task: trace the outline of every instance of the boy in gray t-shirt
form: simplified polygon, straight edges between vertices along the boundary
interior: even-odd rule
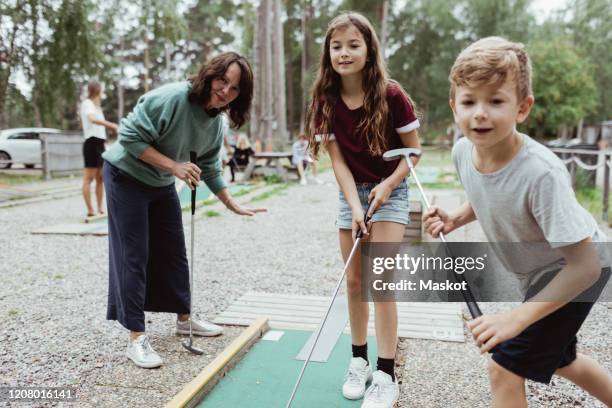
[[[594,360],[576,352],[576,334],[592,307],[592,303],[570,301],[590,289],[601,287],[610,276],[610,264],[604,246],[592,243],[607,241],[592,216],[579,205],[572,190],[569,175],[562,162],[551,152],[527,136],[517,132],[516,125],[526,119],[534,102],[531,90],[531,65],[523,45],[493,36],[476,42],[461,52],[451,70],[451,107],[456,121],[466,137],[459,141],[453,150],[453,159],[468,199],[461,207],[448,214],[434,206],[423,215],[424,227],[435,238],[442,232],[446,234],[477,219],[504,266],[519,278],[529,301],[507,312],[482,316],[467,323],[482,353],[493,351],[488,368],[494,407],[526,407],[525,378],[548,384],[554,373],[567,378],[607,405],[612,406],[612,377]],[[510,246],[511,242],[532,244]]]

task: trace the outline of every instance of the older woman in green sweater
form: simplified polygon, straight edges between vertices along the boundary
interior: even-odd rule
[[[107,194],[107,206],[109,218],[109,286],[107,319],[119,321],[131,333],[126,355],[138,366],[145,368],[159,367],[163,361],[152,348],[145,333],[144,311],[169,312],[177,314],[177,333],[184,334],[189,332],[189,318],[195,335],[212,336],[221,334],[222,328],[207,321],[191,318],[189,274],[180,204],[174,186],[175,177],[184,181],[193,189],[202,179],[226,207],[237,214],[251,216],[265,209],[247,209],[240,206],[231,196],[222,175],[219,154],[223,141],[223,121],[220,114],[225,111],[236,129],[248,120],[253,90],[253,76],[248,62],[237,53],[229,52],[219,55],[201,67],[199,73],[187,81],[165,85],[147,93],[140,97],[133,111],[121,121],[118,140],[104,155],[104,181]],[[197,164],[189,162],[189,151],[197,152]]]

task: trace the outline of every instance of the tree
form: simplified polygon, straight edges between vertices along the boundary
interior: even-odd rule
[[[281,11],[280,0],[262,0],[258,8],[254,49],[255,73],[256,86],[255,91],[255,98],[251,118],[251,131],[256,140],[262,143],[265,150],[271,151],[275,148],[283,148],[287,141],[286,114],[286,93],[284,77],[284,40]]]
[[[14,1],[11,6],[6,1],[1,4],[2,10],[0,36],[2,62],[0,64],[0,123],[5,126],[10,120],[9,115],[11,111],[4,108],[10,91],[17,100],[17,88],[8,86],[15,74],[19,73],[26,81],[31,94],[27,96],[31,104],[34,124],[38,125],[67,127],[74,126],[76,83],[83,73],[91,70],[97,58],[90,27],[87,21],[87,9],[92,5],[87,1],[56,1],[52,3],[38,0]],[[28,118],[21,119],[30,122]]]
[[[566,25],[574,44],[583,49],[593,63],[597,95],[598,106],[592,112],[588,119],[595,121],[612,119],[612,97],[610,93],[612,86],[612,54],[609,49],[612,42],[612,3],[608,0],[572,0],[565,14],[574,15],[572,19],[565,19],[571,21]]]
[[[404,9],[392,19],[388,48],[394,51],[389,58],[389,68],[391,76],[402,84],[414,101],[421,120],[424,131],[440,123],[445,127],[452,118],[448,102],[448,93],[449,89],[448,74],[451,66],[463,43],[459,34],[465,30],[453,11],[455,0],[421,0],[412,3],[410,7]]]
[[[593,73],[594,67],[587,58],[568,41],[558,37],[555,42],[545,41],[537,41],[529,46],[533,67],[533,87],[535,99],[535,104],[526,125],[538,137],[542,137],[546,132],[555,133],[560,126],[575,126],[583,117],[595,111],[597,92]]]
[[[531,27],[535,26],[535,17],[529,13],[529,6],[532,0],[465,0],[462,10],[461,17],[465,24],[465,28],[471,41],[488,36],[502,36],[512,41],[516,41],[525,43],[529,40],[531,32]]]
[[[9,81],[14,72],[22,66],[27,50],[27,44],[23,44],[20,38],[25,27],[25,22],[28,18],[28,14],[25,10],[27,6],[25,1],[16,1],[12,6],[3,1],[0,5],[1,9],[0,18],[0,127],[6,127],[9,121],[9,112],[6,108],[6,104],[9,93]]]

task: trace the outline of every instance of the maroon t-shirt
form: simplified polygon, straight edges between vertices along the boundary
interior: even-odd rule
[[[366,137],[360,133],[356,133],[356,128],[365,114],[363,106],[353,110],[349,109],[339,96],[334,109],[334,118],[330,140],[336,140],[344,159],[357,183],[370,182],[380,182],[382,178],[389,177],[395,170],[400,160],[387,162],[383,160],[382,156],[374,156],[370,154]],[[416,129],[420,126],[411,104],[408,99],[397,85],[388,85],[387,90],[387,102],[389,109],[389,121],[392,125],[387,131],[387,150],[404,147],[398,133],[406,133]]]

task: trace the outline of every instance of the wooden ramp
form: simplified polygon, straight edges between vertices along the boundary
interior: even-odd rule
[[[247,326],[254,322],[257,317],[265,316],[269,318],[269,326],[274,329],[316,330],[329,304],[329,298],[320,296],[310,296],[268,293],[248,292],[236,301],[213,321],[218,324],[238,325]],[[459,342],[464,342],[463,320],[461,314],[461,305],[457,303],[432,303],[398,302],[398,336],[406,338],[428,339]],[[374,306],[371,304],[368,335],[375,335],[374,328]],[[348,324],[344,332],[350,333]]]

